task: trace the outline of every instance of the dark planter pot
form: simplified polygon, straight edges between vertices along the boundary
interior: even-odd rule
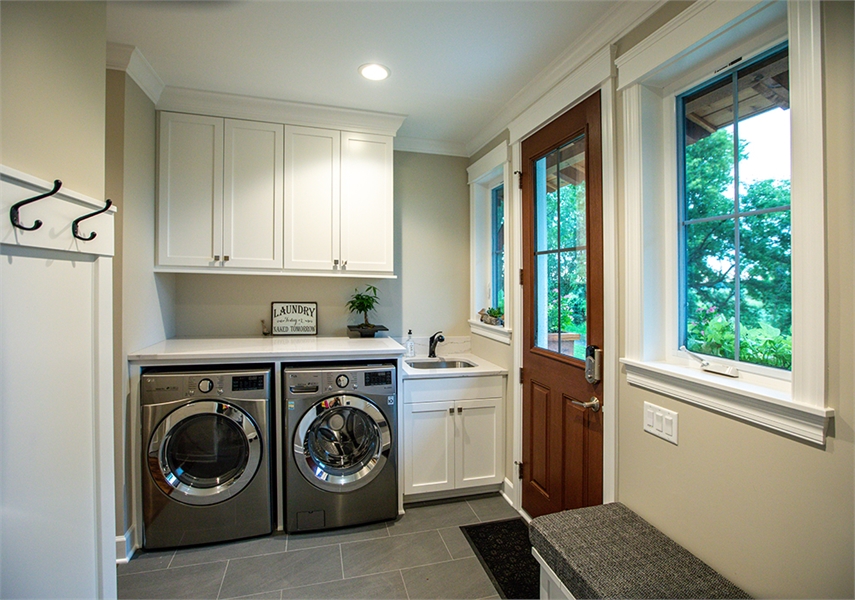
[[[347,327],[349,331],[349,337],[375,337],[375,334],[380,331],[388,331],[388,328],[382,325],[373,325],[369,327],[358,325],[348,325]]]

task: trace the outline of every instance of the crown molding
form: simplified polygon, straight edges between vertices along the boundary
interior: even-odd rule
[[[405,137],[396,137],[394,144],[395,151],[401,151],[421,153],[452,156],[463,157],[469,158],[469,155],[464,144],[444,141],[415,138]]]
[[[406,117],[405,115],[365,111],[268,99],[166,86],[156,106],[157,110],[163,110],[212,116],[283,123],[296,125],[332,128],[355,132],[395,136]]]
[[[617,41],[665,4],[665,0],[661,0],[651,3],[622,0],[589,28],[588,34],[576,41],[561,55],[554,60],[517,93],[503,108],[495,118],[477,134],[466,146],[469,156],[473,155],[505,129],[513,121],[596,54]],[[577,99],[568,98],[567,105]]]
[[[135,46],[107,42],[107,59],[106,63],[107,69],[125,71],[140,87],[156,105],[166,85],[140,51]]]

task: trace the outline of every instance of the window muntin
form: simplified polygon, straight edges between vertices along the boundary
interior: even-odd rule
[[[535,296],[536,310],[535,339],[538,347],[582,360],[587,342],[587,279],[586,212],[587,208],[585,163],[587,139],[583,134],[535,161],[535,233],[536,283]]]
[[[504,314],[505,303],[504,276],[505,257],[504,248],[504,185],[499,185],[491,190],[491,224],[492,241],[491,248],[492,278],[491,295],[492,307],[497,308]]]
[[[791,369],[791,300],[789,80],[787,49],[779,47],[749,63],[678,97],[679,158],[681,283],[680,288],[680,342],[693,352],[783,369]]]

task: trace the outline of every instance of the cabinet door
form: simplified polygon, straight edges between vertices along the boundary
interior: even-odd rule
[[[388,136],[342,132],[341,208],[341,256],[345,271],[394,272],[393,248],[393,139]]]
[[[166,266],[216,266],[214,256],[222,256],[223,140],[223,119],[178,113],[160,112],[159,141],[158,236],[158,264]]]
[[[404,494],[413,494],[454,489],[454,429],[453,402],[426,402],[404,405],[405,421],[404,439],[405,443]]]
[[[283,136],[283,125],[248,121],[226,120],[225,127],[223,214],[223,264],[227,267],[250,268],[283,268]]]
[[[503,403],[500,397],[484,399],[457,401],[456,406],[456,460],[455,469],[456,477],[455,488],[463,488],[498,483],[502,483],[504,475],[502,465],[503,420],[501,412]]]
[[[339,219],[340,213],[340,131],[291,126],[286,126],[285,131],[286,138],[285,247],[285,269],[319,270],[330,271],[340,256]]]

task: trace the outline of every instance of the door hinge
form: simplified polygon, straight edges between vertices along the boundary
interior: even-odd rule
[[[523,462],[516,462],[518,469],[518,479],[522,480],[524,476],[524,466]]]
[[[519,271],[519,283],[520,285],[524,285],[524,271],[525,270],[521,269]]]
[[[524,378],[524,368],[522,367],[520,367],[519,376],[520,374],[520,381],[522,382]]]
[[[518,176],[518,187],[521,191],[523,187],[522,179],[523,175],[522,171],[518,170],[513,172]]]

